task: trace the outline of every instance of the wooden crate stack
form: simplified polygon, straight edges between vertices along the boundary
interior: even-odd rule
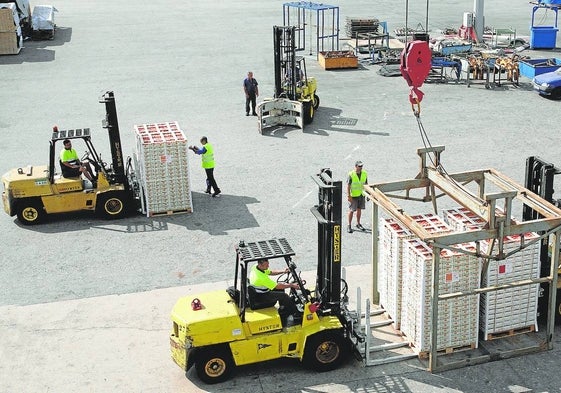
[[[379,28],[379,20],[375,18],[356,18],[346,17],[346,33],[348,37],[352,38],[356,38],[358,33],[377,33]]]
[[[520,329],[526,329],[532,331],[537,328],[537,304],[539,292],[539,284],[523,286],[488,292],[481,295],[479,312],[480,316],[480,328],[486,341],[495,335]],[[494,286],[532,278],[538,278],[540,273],[540,243],[536,242],[503,260],[491,260],[481,282],[482,287]],[[445,221],[458,230],[480,229],[486,222],[470,210],[463,208],[444,210]],[[517,249],[521,243],[521,239],[519,235],[503,237],[504,253],[508,253]],[[493,244],[488,241],[481,241],[481,251],[488,254]],[[527,243],[539,238],[536,233],[525,233],[523,241]]]
[[[134,125],[137,143],[137,151],[141,185],[145,198],[145,209],[147,216],[162,214],[185,213],[193,211],[190,181],[190,168],[188,162],[188,146],[186,137],[177,122],[164,122],[150,124]]]
[[[0,3],[0,54],[18,54],[20,51],[23,44],[23,38],[21,28],[19,24],[20,22],[15,3]]]

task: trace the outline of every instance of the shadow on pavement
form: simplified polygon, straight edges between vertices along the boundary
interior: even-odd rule
[[[139,215],[130,216],[119,220],[105,220],[95,217],[94,212],[84,211],[70,213],[50,215],[43,224],[32,226],[21,225],[14,217],[14,223],[22,228],[41,233],[60,233],[87,230],[93,228],[102,230],[129,233],[159,232],[168,229],[168,224],[180,225],[189,230],[198,230],[207,232],[212,235],[227,235],[227,231],[238,229],[256,227],[260,226],[248,209],[248,204],[259,203],[257,199],[251,197],[222,194],[217,198],[213,198],[204,193],[192,192],[194,210],[193,213],[177,214],[172,215],[164,214],[147,217]]]

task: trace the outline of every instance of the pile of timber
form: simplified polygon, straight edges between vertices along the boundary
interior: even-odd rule
[[[379,20],[375,18],[363,19],[365,18],[354,18],[346,17],[346,33],[348,37],[352,38],[356,38],[358,33],[378,33],[379,27]]]

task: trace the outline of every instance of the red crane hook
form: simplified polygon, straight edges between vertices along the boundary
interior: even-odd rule
[[[431,69],[431,64],[432,54],[427,41],[416,40],[408,43],[402,52],[400,62],[400,70],[402,75],[410,87],[409,99],[411,103],[414,113],[416,104],[418,108],[417,113],[420,113],[420,102],[422,101],[424,94],[419,89],[422,85],[429,74]]]

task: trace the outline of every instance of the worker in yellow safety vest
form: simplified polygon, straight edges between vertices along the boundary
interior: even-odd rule
[[[348,233],[353,233],[352,222],[354,212],[356,212],[356,219],[357,223],[356,228],[362,231],[366,230],[361,223],[361,210],[365,208],[365,198],[363,194],[363,187],[367,182],[367,172],[363,170],[363,165],[362,161],[356,161],[354,170],[350,171],[347,180],[347,198],[349,203],[348,222]]]
[[[217,197],[220,195],[221,191],[217,185],[216,181],[213,174],[215,166],[214,155],[214,151],[213,146],[209,143],[207,137],[203,136],[200,140],[202,147],[200,148],[196,146],[189,146],[189,149],[201,156],[202,160],[202,166],[206,173],[207,178],[206,183],[207,187],[205,193],[209,194],[213,197]]]

